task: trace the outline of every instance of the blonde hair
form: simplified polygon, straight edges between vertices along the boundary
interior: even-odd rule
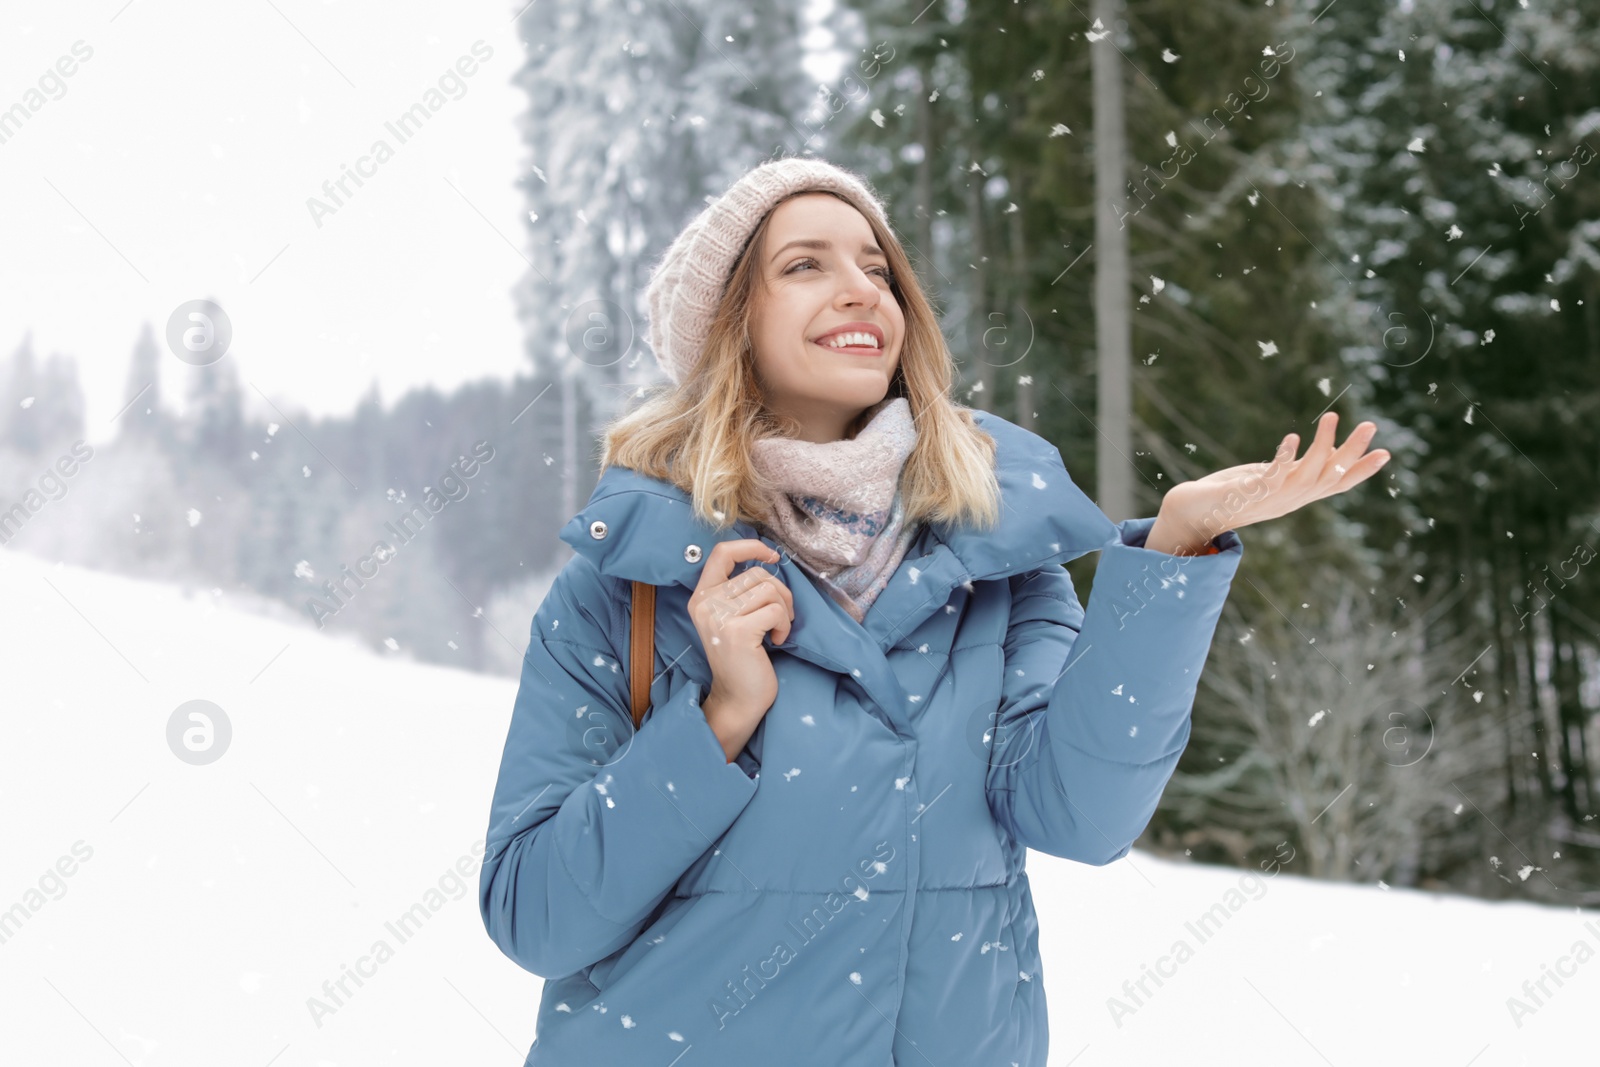
[[[907,398],[918,436],[901,474],[907,528],[924,521],[991,529],[1000,519],[1000,491],[994,468],[996,443],[974,420],[972,410],[950,399],[954,363],[934,312],[899,241],[850,195],[830,190],[802,190],[785,197],[761,219],[733,268],[711,326],[704,354],[681,383],[668,383],[603,429],[600,467],[621,466],[675,485],[692,498],[696,516],[720,531],[739,521],[762,523],[773,488],[750,461],[752,441],[769,436],[798,437],[802,429],[796,421],[764,408],[749,335],[766,236],[775,207],[795,196],[818,191],[842,200],[863,214],[890,263],[890,290],[903,312],[906,330],[890,395]],[[853,437],[863,422],[859,416],[847,431]]]

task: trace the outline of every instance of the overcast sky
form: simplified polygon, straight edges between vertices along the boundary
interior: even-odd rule
[[[227,4],[164,0],[108,0],[90,3],[7,3],[0,17],[0,114],[24,104],[0,131],[0,354],[9,357],[29,330],[40,361],[56,351],[76,358],[87,399],[89,441],[110,437],[133,346],[145,321],[163,338],[170,314],[187,300],[214,299],[232,319],[232,348],[252,410],[266,396],[320,415],[348,411],[374,378],[387,405],[409,386],[430,382],[445,389],[488,376],[505,379],[525,369],[511,291],[527,265],[521,255],[523,204],[513,182],[528,166],[516,130],[525,97],[509,83],[523,56],[512,19],[521,5],[481,0],[346,3],[335,0],[240,0]],[[382,137],[396,150],[332,213],[315,220],[307,203]],[[474,71],[420,131],[403,143],[386,128],[460,62]],[[181,403],[191,368],[171,357],[161,365],[168,404]]]

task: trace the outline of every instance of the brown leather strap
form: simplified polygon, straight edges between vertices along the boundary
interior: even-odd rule
[[[651,584],[635,580],[632,584],[633,608],[630,623],[630,651],[631,655],[630,676],[631,710],[635,728],[639,727],[650,700],[650,688],[653,671],[653,651],[655,587]]]

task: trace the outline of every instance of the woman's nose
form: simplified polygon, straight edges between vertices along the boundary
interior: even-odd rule
[[[862,303],[870,307],[876,305],[881,293],[870,277],[863,272],[857,271],[857,277],[844,287],[843,293],[849,303]]]

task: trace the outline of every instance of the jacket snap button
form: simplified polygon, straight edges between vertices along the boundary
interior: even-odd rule
[[[702,556],[702,551],[699,545],[690,544],[686,548],[684,554],[685,560],[691,563],[696,563],[700,561]]]
[[[604,521],[600,520],[596,520],[590,524],[589,530],[591,537],[597,540],[605,539],[607,533],[607,527]]]

